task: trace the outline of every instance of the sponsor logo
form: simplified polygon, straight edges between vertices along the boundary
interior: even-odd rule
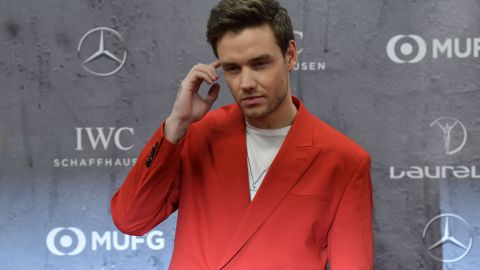
[[[467,139],[467,132],[465,126],[457,119],[449,117],[442,117],[437,119],[430,124],[431,127],[436,126],[442,131],[443,135],[443,144],[445,151],[446,155],[452,155],[457,153],[462,150],[466,143]],[[458,134],[456,137],[460,137],[462,139],[457,141],[455,146],[453,131]]]
[[[84,249],[86,245],[86,239],[85,235],[82,231],[77,228],[73,227],[64,228],[60,227],[50,230],[50,232],[47,236],[46,241],[47,247],[52,254],[59,256],[68,255],[72,256],[80,254]],[[59,250],[58,246],[62,246]],[[61,236],[56,237],[60,234]]]
[[[299,31],[296,31],[295,29],[294,34],[296,36],[297,42],[299,38],[301,40],[303,41],[303,32]],[[303,48],[304,47],[299,46],[299,48],[297,50],[297,54],[299,55],[303,52]],[[303,42],[302,43],[301,41],[302,45],[303,46]],[[300,44],[300,43],[299,41],[298,44]]]
[[[119,150],[121,152],[125,152],[130,150],[134,147],[133,143],[129,142],[129,137],[133,137],[134,133],[134,129],[130,127],[106,127],[75,127],[76,141],[76,145],[74,149],[77,153],[87,152],[89,153],[102,151],[102,152]],[[53,158],[53,167],[113,167],[132,166],[136,163],[136,158],[124,157],[109,158],[94,156],[84,156],[80,157],[73,157]]]
[[[421,61],[425,57],[427,49],[425,41],[420,36],[416,35],[397,35],[390,40],[387,45],[387,54],[391,60],[397,63],[417,63]]]
[[[93,231],[87,235],[81,229],[74,227],[58,227],[53,229],[47,234],[46,241],[46,245],[51,254],[58,256],[76,256],[87,250],[94,251],[103,250],[110,251],[114,250],[118,251],[135,250],[139,249],[142,245],[152,250],[162,250],[165,246],[165,240],[162,231],[156,230],[152,231],[145,236],[129,236],[117,231],[106,231],[101,233],[97,231]]]
[[[480,54],[480,37],[472,38],[447,38],[443,39],[433,38],[427,42],[422,36],[410,34],[412,35],[397,35],[391,38],[387,44],[386,51],[388,56],[393,62],[401,64],[408,63],[418,63],[427,57],[431,57],[432,59],[445,58],[478,58]]]
[[[473,242],[472,232],[469,224],[460,216],[453,214],[441,214],[430,220],[425,227],[422,235],[424,246],[429,256],[438,261],[451,263],[456,262],[462,259],[470,252]]]
[[[404,178],[415,179],[448,179],[452,178],[461,179],[480,179],[480,174],[477,173],[477,166],[412,166],[406,169],[400,169],[390,166],[390,179],[400,179]],[[480,173],[480,169],[478,172]]]
[[[390,179],[475,179],[480,179],[480,168],[474,165],[444,165],[432,166],[418,165],[408,166],[405,168],[400,168],[390,165],[389,172]],[[437,138],[436,148],[442,149],[441,153],[444,153],[447,157],[458,153],[465,147],[467,140],[467,130],[464,124],[456,118],[448,117],[441,117],[431,122],[430,127],[433,130],[438,134]]]
[[[125,64],[127,56],[127,52],[124,39],[117,31],[107,27],[98,27],[88,31],[88,32],[83,35],[78,44],[77,50],[78,58],[82,63],[82,67],[88,72],[97,76],[109,76],[118,72]],[[91,51],[93,47],[95,51]]]
[[[299,31],[295,30],[294,33],[296,41],[298,48],[297,47],[298,60],[299,60],[294,68],[294,70],[303,71],[322,71],[326,70],[326,63],[322,61],[311,61],[313,60],[305,61],[300,61],[300,58],[302,58],[306,57],[304,53],[304,35],[303,31]]]
[[[114,144],[119,150],[126,151],[132,149],[134,145],[133,144],[127,145],[122,145],[120,138],[123,132],[134,136],[134,132],[133,128],[127,127],[116,128],[114,127],[110,127],[106,129],[103,127],[95,127],[97,128],[89,127],[76,127],[77,142],[77,146],[74,150],[80,151],[84,151],[83,143],[85,134],[93,150],[97,150],[96,149],[100,142],[106,151],[111,144],[113,139]]]

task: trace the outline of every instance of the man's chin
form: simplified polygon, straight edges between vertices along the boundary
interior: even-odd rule
[[[242,112],[243,114],[246,118],[254,120],[255,119],[259,119],[263,118],[265,114],[263,109],[261,108],[256,108],[246,107],[248,108],[241,107]]]

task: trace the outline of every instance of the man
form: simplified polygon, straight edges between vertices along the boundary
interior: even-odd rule
[[[291,23],[286,10],[274,0],[222,0],[211,12],[208,24],[207,37],[218,60],[208,64],[198,64],[191,69],[182,82],[170,115],[146,145],[124,183],[113,197],[111,203],[113,220],[119,229],[127,234],[143,235],[165,219],[174,211],[179,210],[174,248],[170,269],[188,270],[213,269],[299,269],[324,269],[329,260],[331,270],[349,270],[372,269],[372,203],[370,175],[370,159],[367,153],[355,143],[309,113],[300,101],[291,95],[289,76],[297,61],[297,51]],[[224,77],[237,104],[228,105],[214,111],[209,111],[219,92],[217,70],[220,66],[224,70]],[[212,85],[206,97],[199,96],[198,91],[202,82]]]

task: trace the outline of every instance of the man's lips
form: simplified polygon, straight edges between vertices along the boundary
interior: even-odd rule
[[[254,105],[260,103],[263,97],[258,95],[254,95],[256,96],[248,96],[241,99],[241,103],[248,106],[250,105]]]

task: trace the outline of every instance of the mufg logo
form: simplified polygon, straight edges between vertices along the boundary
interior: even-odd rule
[[[443,57],[446,58],[478,58],[480,54],[480,38],[466,38],[462,39],[458,38],[434,39],[426,41],[423,37],[411,34],[413,35],[397,35],[391,38],[387,44],[386,51],[388,56],[393,62],[402,64],[407,63],[417,63],[428,57],[435,59]]]
[[[60,256],[74,256],[79,254],[86,250],[96,251],[99,250],[115,250],[119,251],[132,250],[136,250],[143,245],[152,250],[162,250],[165,246],[165,241],[162,231],[152,231],[143,237],[133,236],[126,235],[117,231],[108,231],[101,233],[93,231],[88,235],[78,228],[74,227],[58,227],[51,230],[46,237],[46,245],[48,249],[53,255]]]

